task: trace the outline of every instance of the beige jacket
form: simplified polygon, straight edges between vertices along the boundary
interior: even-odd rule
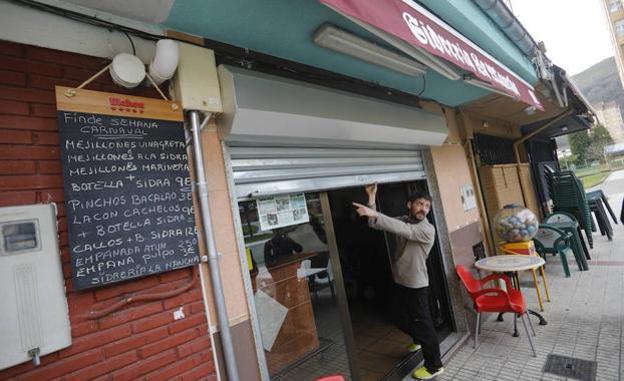
[[[426,261],[434,243],[435,237],[435,227],[426,219],[417,223],[412,223],[406,222],[407,218],[397,219],[378,213],[378,218],[368,218],[369,226],[375,229],[389,232],[394,234],[396,238],[396,251],[393,262],[392,269],[394,281],[399,284],[411,288],[421,288],[429,285]]]

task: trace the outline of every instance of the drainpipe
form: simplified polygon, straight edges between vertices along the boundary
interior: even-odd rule
[[[560,107],[567,107],[567,104],[564,104],[558,87],[555,75],[554,74],[550,80],[551,84],[551,85],[557,99],[558,103]]]
[[[198,111],[190,111],[191,128],[193,145],[194,167],[196,175],[196,184],[201,212],[204,244],[208,252],[208,267],[210,271],[213,294],[216,305],[216,309],[219,327],[220,327],[222,343],[227,374],[229,381],[239,381],[236,358],[233,346],[225,302],[218,255],[215,242],[210,210],[203,156],[203,150],[200,133],[202,128],[209,120],[210,114],[205,117],[204,121],[200,124]]]
[[[539,49],[537,44],[528,32],[504,3],[500,0],[473,0],[481,9],[503,32],[523,53],[529,57],[533,57]]]
[[[566,117],[573,113],[573,109],[568,109],[560,114],[552,120],[541,127],[540,127],[516,141],[513,144],[513,148],[516,160],[517,165],[516,170],[517,170],[518,178],[521,184],[521,192],[525,206],[529,207],[527,200],[527,196],[524,191],[524,187],[522,183],[522,178],[520,164],[521,164],[519,152],[519,147],[522,143],[536,135],[555,124]]]
[[[496,249],[492,239],[490,225],[482,189],[481,186],[478,171],[476,164],[476,159],[474,153],[473,139],[469,137],[466,141],[464,148],[469,158],[471,173],[471,178],[474,184],[476,197],[478,202],[480,220],[484,231],[485,244],[487,251],[490,255],[495,255]]]

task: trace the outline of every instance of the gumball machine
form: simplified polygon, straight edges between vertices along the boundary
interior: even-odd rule
[[[501,238],[505,241],[499,245],[499,249],[504,254],[533,255],[537,255],[532,238],[536,235],[539,228],[539,222],[533,211],[516,204],[511,204],[503,207],[497,214],[494,221],[494,228]],[[536,269],[531,270],[540,308],[543,312],[544,309],[542,299],[538,284]],[[546,300],[550,302],[550,295],[547,278],[543,266],[538,269],[544,283],[544,287],[546,294]]]
[[[498,234],[505,242],[500,245],[500,249],[504,252],[510,254],[518,254],[531,255],[535,254],[535,249],[532,239],[537,233],[539,226],[538,219],[532,211],[517,204],[511,204],[503,207],[497,214],[494,221],[494,228]]]
[[[505,206],[499,211],[495,217],[494,225],[497,232],[506,242],[525,242],[530,241],[536,235],[539,225],[538,219],[532,211],[517,204],[511,204]]]

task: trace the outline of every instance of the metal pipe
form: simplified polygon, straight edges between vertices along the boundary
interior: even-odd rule
[[[481,186],[476,162],[476,158],[474,154],[474,149],[472,141],[472,137],[466,140],[464,148],[469,159],[471,172],[470,173],[475,189],[475,194],[478,204],[480,220],[484,231],[485,244],[487,251],[490,255],[494,255],[496,248],[492,239],[489,220]]]
[[[203,156],[203,150],[201,140],[201,125],[205,124],[211,115],[206,116],[204,123],[199,124],[199,111],[191,111],[190,114],[193,148],[194,164],[196,176],[196,184],[201,212],[204,242],[208,252],[208,265],[210,272],[212,289],[215,302],[218,321],[221,333],[221,340],[223,348],[226,368],[229,381],[239,381],[236,358],[232,341],[225,301],[219,264],[219,260],[215,242],[210,210]]]
[[[527,194],[525,194],[525,188],[523,185],[523,177],[521,173],[521,169],[520,164],[521,164],[519,152],[518,147],[522,143],[550,127],[571,114],[574,110],[568,109],[549,122],[526,135],[521,138],[513,143],[513,148],[517,164],[516,169],[521,186],[521,192],[523,200],[525,206],[529,207],[527,200]]]

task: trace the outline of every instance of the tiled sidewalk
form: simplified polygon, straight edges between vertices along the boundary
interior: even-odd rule
[[[565,278],[559,258],[548,256],[547,274],[550,285],[552,301],[546,304],[544,315],[548,322],[546,326],[538,326],[536,317],[532,320],[538,337],[533,337],[538,358],[533,358],[521,320],[517,321],[520,338],[512,338],[513,322],[511,315],[507,314],[504,322],[498,322],[492,314],[483,324],[477,349],[473,349],[472,335],[446,365],[446,372],[436,380],[464,380],[468,381],[507,380],[565,380],[566,378],[542,372],[548,354],[558,354],[597,362],[597,381],[622,380],[624,376],[622,364],[624,309],[624,226],[614,225],[614,241],[610,242],[598,233],[594,233],[594,248],[591,252],[590,271],[579,272],[576,263],[570,262],[571,278]],[[537,298],[533,288],[525,287],[523,291],[530,306],[537,309]],[[622,194],[610,196],[611,204],[619,216]],[[522,284],[529,286],[530,275],[525,274]]]

